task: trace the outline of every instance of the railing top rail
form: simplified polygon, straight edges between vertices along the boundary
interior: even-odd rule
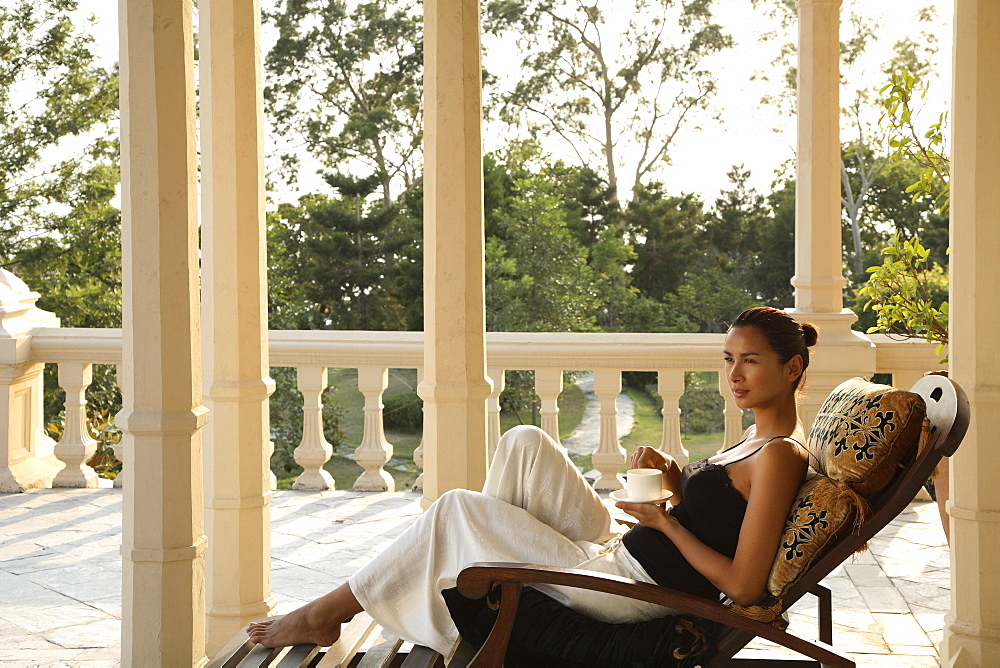
[[[46,362],[72,362],[117,364],[122,360],[122,330],[118,328],[53,328],[35,329],[31,339],[31,358]]]
[[[549,333],[487,332],[486,339],[488,366],[510,369],[557,368],[567,370],[619,369],[628,370],[719,370],[724,334],[672,333]],[[269,353],[271,366],[318,365],[347,368],[370,366],[415,368],[423,365],[423,332],[312,330],[270,330],[269,335]],[[39,328],[31,338],[30,358],[46,362],[120,363],[122,356],[122,330],[110,328]],[[874,334],[869,336],[876,345],[878,371],[925,369],[934,358],[934,345],[917,340],[901,340],[885,335]]]

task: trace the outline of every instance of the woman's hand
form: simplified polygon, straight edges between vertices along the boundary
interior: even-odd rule
[[[616,502],[615,506],[635,518],[639,524],[645,526],[659,530],[665,533],[669,530],[669,524],[672,522],[676,523],[676,519],[666,511],[664,504]]]
[[[654,448],[646,446],[640,446],[631,456],[629,468],[654,468],[662,471],[663,487],[673,493],[672,503],[677,506],[681,501],[680,492],[681,469],[672,457]]]
[[[672,458],[658,450],[647,446],[641,446],[632,454],[629,468],[655,468],[665,472],[674,462]]]

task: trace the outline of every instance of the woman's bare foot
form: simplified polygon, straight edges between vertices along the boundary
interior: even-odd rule
[[[300,644],[314,644],[327,647],[339,640],[341,623],[363,610],[348,584],[344,583],[333,591],[278,619],[255,622],[248,625],[247,632],[251,640],[266,647],[279,647]]]
[[[280,647],[301,644],[314,644],[322,646],[329,646],[338,640],[341,632],[339,623],[329,626],[315,627],[310,624],[309,616],[305,608],[301,608],[278,619],[251,623],[247,629],[248,636],[253,642],[258,643],[266,647]]]

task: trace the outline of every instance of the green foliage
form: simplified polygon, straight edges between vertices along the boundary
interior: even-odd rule
[[[884,111],[882,120],[891,130],[890,146],[893,158],[909,158],[921,166],[917,180],[906,188],[906,192],[912,193],[913,202],[922,196],[929,196],[940,214],[947,212],[950,201],[950,167],[945,144],[945,128],[947,120],[947,112],[942,112],[935,123],[931,124],[922,134],[914,127],[913,118],[915,101],[926,96],[927,86],[921,85],[918,76],[906,70],[892,72],[890,82],[880,89]]]
[[[384,208],[393,203],[392,184],[399,181],[406,191],[419,181],[422,150],[422,14],[418,3],[384,0],[349,3],[344,0],[280,0],[275,11],[264,15],[277,29],[278,39],[263,63],[270,83],[264,90],[265,104],[279,135],[304,139],[306,148],[326,169],[339,170],[346,163],[361,163],[363,170],[377,174]],[[293,181],[300,164],[294,151],[281,155],[283,175]]]
[[[97,66],[91,49],[94,38],[72,22],[79,5],[76,0],[29,1],[6,2],[0,9],[0,249],[0,266],[14,273],[41,296],[37,306],[55,313],[65,327],[116,327],[121,325],[121,267],[120,214],[113,204],[119,179],[116,123],[118,112],[118,73]],[[112,367],[99,367],[87,395],[93,410],[113,413],[121,406]],[[55,365],[46,365],[45,415],[51,418],[62,410],[62,391],[58,388]]]
[[[384,427],[388,430],[394,430],[412,433],[421,430],[423,423],[423,402],[415,392],[383,396],[383,409]]]
[[[866,299],[863,308],[876,312],[876,325],[869,327],[868,332],[884,331],[906,337],[919,337],[939,344],[937,351],[939,355],[948,342],[948,326],[947,277],[939,264],[928,265],[930,251],[922,246],[917,238],[902,240],[895,235],[890,245],[882,251],[884,259],[881,265],[869,269],[871,276],[867,284],[859,290],[859,300]]]
[[[675,196],[667,195],[663,183],[653,183],[637,186],[625,212],[628,231],[635,240],[636,257],[632,273],[634,284],[644,296],[658,302],[678,289],[688,272],[694,268],[706,251],[706,240],[702,230],[705,214],[702,203],[697,196],[690,194]]]
[[[725,332],[729,325],[741,311],[758,303],[756,299],[743,289],[733,284],[726,276],[715,270],[702,270],[690,275],[675,293],[668,295],[664,301],[665,310],[668,315],[668,323],[672,331],[687,332]]]
[[[568,227],[560,198],[552,192],[552,183],[543,174],[515,181],[513,191],[495,225],[496,233],[486,242],[486,274],[487,328],[491,331],[588,331],[594,330],[594,309],[596,302],[593,283],[593,271],[587,263],[587,249],[580,246]]]
[[[709,372],[685,372],[685,391],[680,400],[682,435],[720,432],[724,430],[724,401],[719,391],[717,374]]]
[[[364,196],[374,183],[331,176],[329,181],[346,194],[338,199],[317,193],[300,197],[298,204],[280,204],[276,212],[268,213],[269,287],[269,327],[277,329],[413,330],[422,327],[422,314],[419,309],[422,286],[415,278],[413,265],[423,258],[414,251],[420,247],[419,227],[398,207],[370,206],[364,203]],[[396,282],[397,275],[407,279]]]

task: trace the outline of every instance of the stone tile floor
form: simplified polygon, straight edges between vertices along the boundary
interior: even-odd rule
[[[121,490],[80,490],[37,490],[26,494],[0,495],[0,666],[119,666],[121,599]],[[859,666],[939,666],[937,646],[941,639],[944,613],[949,609],[949,555],[934,503],[915,502],[871,542],[871,550],[839,568],[825,581],[834,594],[834,645],[852,654]],[[276,493],[272,505],[272,588],[281,614],[329,590],[366,562],[420,514],[419,496],[411,492],[365,494],[339,491],[318,493],[284,491]],[[801,635],[815,638],[815,607],[806,599],[792,610],[792,627]],[[758,641],[739,656],[769,658],[784,655],[781,649]]]

